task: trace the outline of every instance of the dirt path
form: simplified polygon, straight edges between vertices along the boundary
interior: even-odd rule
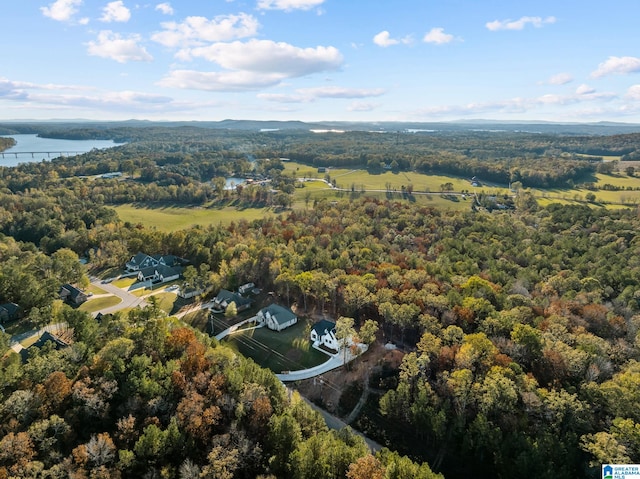
[[[369,396],[370,389],[369,388],[369,380],[370,370],[367,370],[364,379],[363,377],[364,385],[362,395],[352,411],[345,419],[344,421],[346,424],[350,424],[357,419]]]
[[[313,409],[321,414],[325,421],[325,422],[330,429],[340,430],[349,425],[339,418],[325,410],[314,404],[306,398],[302,396],[305,401]],[[372,439],[369,438],[359,431],[353,429],[353,431],[364,439],[372,452],[376,452],[381,450],[383,446]]]

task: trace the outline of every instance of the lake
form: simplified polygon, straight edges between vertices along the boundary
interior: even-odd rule
[[[19,134],[17,135],[0,135],[2,137],[10,137],[15,139],[17,144],[13,147],[0,153],[0,166],[15,166],[20,163],[35,162],[39,162],[43,160],[49,160],[61,156],[73,156],[79,154],[88,152],[95,148],[102,149],[122,145],[111,140],[74,140],[42,138],[34,134]]]

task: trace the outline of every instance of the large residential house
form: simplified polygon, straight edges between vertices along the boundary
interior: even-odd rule
[[[39,338],[37,341],[27,348],[21,349],[19,353],[21,357],[22,362],[25,363],[28,361],[30,355],[29,353],[35,348],[41,349],[46,343],[51,342],[53,349],[58,350],[68,347],[70,343],[68,343],[60,337],[49,332],[45,331]]]
[[[137,279],[140,281],[150,281],[153,283],[162,283],[174,280],[179,278],[181,273],[180,269],[161,264],[143,268],[138,271]]]
[[[69,304],[77,306],[87,301],[88,297],[84,292],[73,286],[69,284],[65,284],[61,286],[59,294],[60,298],[61,299]]]
[[[263,308],[257,314],[258,320],[272,330],[281,331],[284,329],[297,323],[298,318],[291,310],[276,304],[272,304]]]
[[[131,272],[142,270],[146,268],[155,267],[162,265],[172,267],[180,266],[183,262],[182,258],[172,255],[155,255],[151,256],[144,253],[139,252],[128,261],[125,264],[126,269]]]
[[[137,279],[140,281],[150,281],[153,283],[162,283],[174,280],[179,278],[182,272],[182,266],[185,262],[183,259],[173,255],[149,255],[140,252],[125,263],[126,270],[133,273],[137,272]]]
[[[323,346],[331,350],[338,351],[339,349],[339,343],[336,337],[336,324],[327,320],[321,320],[313,325],[310,334],[310,338],[314,346],[317,347]]]
[[[237,311],[239,312],[250,308],[253,302],[252,298],[246,298],[237,293],[229,291],[225,289],[221,289],[217,296],[214,298],[213,303],[212,309],[219,311],[225,311],[228,305],[233,302],[235,303]]]

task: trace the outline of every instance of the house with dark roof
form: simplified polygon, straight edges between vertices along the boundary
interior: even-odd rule
[[[61,299],[69,304],[77,306],[87,301],[88,297],[84,292],[73,286],[69,284],[65,284],[61,286],[59,294],[60,298]]]
[[[140,281],[150,281],[153,283],[162,283],[174,280],[179,278],[182,270],[179,268],[167,266],[163,264],[157,264],[159,265],[142,268],[138,272],[137,279]]]
[[[323,319],[313,325],[310,334],[311,341],[315,347],[319,347],[323,346],[334,351],[339,351],[339,343],[336,334],[336,323]]]
[[[237,293],[225,289],[221,289],[218,294],[213,300],[212,310],[224,312],[231,302],[235,303],[238,312],[248,309],[253,304],[253,300],[250,298],[246,298]]]
[[[174,267],[182,265],[185,261],[181,258],[174,255],[155,255],[151,256],[141,252],[140,252],[130,258],[125,264],[126,269],[131,272],[139,271],[146,268],[155,267],[162,265],[163,266]]]
[[[296,315],[289,309],[276,304],[272,304],[261,309],[257,314],[258,321],[266,325],[270,330],[280,331],[297,323],[298,319]]]
[[[53,349],[58,350],[68,347],[70,343],[68,343],[59,337],[47,331],[45,331],[40,337],[37,341],[27,348],[21,349],[19,353],[21,357],[23,363],[26,363],[30,355],[33,350],[32,348],[36,348],[40,349],[48,343],[51,342],[53,346]]]
[[[18,304],[14,303],[5,303],[0,305],[0,324],[6,324],[6,323],[18,320],[22,315],[22,308]]]

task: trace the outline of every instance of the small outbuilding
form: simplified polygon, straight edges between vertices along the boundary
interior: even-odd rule
[[[298,319],[296,315],[289,309],[276,304],[272,304],[262,309],[257,313],[258,320],[267,326],[270,330],[280,331],[297,323]]]
[[[255,287],[255,284],[252,282],[241,285],[238,289],[238,293],[243,295],[248,293],[252,291]]]

